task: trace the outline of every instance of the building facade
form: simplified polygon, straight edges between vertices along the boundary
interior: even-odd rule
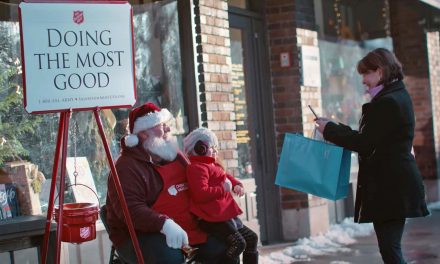
[[[334,223],[351,214],[353,205],[353,197],[335,203],[302,193],[273,186],[277,161],[272,156],[275,152],[278,158],[281,151],[284,134],[297,132],[311,135],[313,128],[313,117],[306,107],[309,103],[322,114],[356,127],[360,114],[361,106],[366,100],[360,78],[355,71],[357,61],[373,48],[384,47],[394,51],[404,66],[407,87],[414,101],[417,123],[414,147],[418,164],[424,178],[429,201],[437,201],[439,196],[438,170],[437,115],[438,101],[436,95],[438,88],[436,81],[439,70],[435,60],[438,49],[438,5],[419,1],[300,1],[230,1],[228,6],[233,90],[244,83],[235,83],[236,56],[234,43],[241,42],[244,66],[248,121],[249,147],[258,152],[250,152],[253,167],[256,188],[258,218],[261,240],[267,243],[283,240],[293,240],[306,235],[315,234],[326,229],[329,223]],[[216,22],[206,18],[218,13],[218,2],[194,1],[194,8],[200,9],[201,44],[198,43],[197,56],[209,58],[212,50],[209,36],[216,36],[216,31],[210,29]],[[352,165],[352,186],[356,184],[356,156]],[[236,27],[242,30],[241,39],[235,36]],[[214,97],[206,96],[205,101],[215,103]],[[311,57],[318,58],[318,65],[311,63]],[[240,138],[240,128],[236,126],[236,138]],[[367,7],[370,11],[367,16],[364,11]],[[199,69],[199,75],[207,72]],[[206,123],[210,128],[210,119]]]
[[[244,211],[242,219],[260,234],[262,245],[294,240],[325,231],[329,225],[353,214],[354,187],[346,199],[333,202],[300,192],[281,188],[274,184],[279,157],[285,133],[302,133],[311,137],[313,130],[313,115],[306,107],[311,104],[317,112],[356,127],[360,114],[361,106],[366,100],[360,78],[355,71],[357,61],[375,47],[385,47],[394,51],[403,64],[406,85],[412,97],[416,114],[416,132],[414,143],[416,159],[424,179],[429,201],[438,201],[440,194],[440,119],[440,74],[439,55],[440,5],[435,1],[397,0],[258,0],[166,0],[160,1],[130,0],[133,10],[136,74],[138,105],[150,101],[167,108],[175,115],[174,131],[181,139],[194,128],[204,126],[214,130],[220,141],[220,157],[228,171],[243,182],[247,191],[244,197],[237,200]],[[30,116],[23,111],[21,99],[22,92],[18,0],[0,1],[0,121],[1,152],[0,157],[2,172],[0,186],[14,186],[19,191],[26,189],[28,194],[21,194],[19,214],[14,215],[15,221],[26,215],[46,215],[59,115]],[[73,113],[70,130],[76,132],[75,139],[70,132],[68,172],[77,169],[72,162],[81,159],[84,172],[84,181],[91,182],[101,202],[105,201],[107,175],[109,170],[106,158],[92,114],[88,112]],[[118,142],[126,130],[128,109],[102,110],[103,121],[113,154],[117,155],[119,148]],[[351,185],[356,186],[356,156],[353,155]],[[0,253],[0,259],[7,258],[15,248],[6,246]],[[67,201],[74,201],[78,191],[67,190]]]

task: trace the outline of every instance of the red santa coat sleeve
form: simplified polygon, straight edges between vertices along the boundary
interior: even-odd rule
[[[203,203],[207,202],[221,198],[225,195],[225,191],[222,185],[220,186],[209,186],[209,178],[210,176],[209,165],[201,163],[193,163],[187,167],[187,179],[189,187],[191,191],[192,200],[197,203]]]

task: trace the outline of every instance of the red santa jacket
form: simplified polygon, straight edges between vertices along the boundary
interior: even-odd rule
[[[232,176],[226,173],[222,167],[216,163],[214,158],[206,156],[191,156],[190,158],[191,164],[186,167],[187,179],[191,197],[190,206],[191,212],[205,221],[214,222],[220,222],[228,220],[241,214],[242,212],[230,193],[225,191],[223,185],[227,177],[231,182],[233,187],[237,185],[242,185],[239,181]]]

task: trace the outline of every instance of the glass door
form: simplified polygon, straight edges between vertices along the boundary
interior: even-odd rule
[[[259,234],[260,239],[263,243],[278,239],[272,239],[273,234],[278,232],[281,225],[276,223],[280,218],[279,201],[279,195],[274,184],[276,157],[274,145],[272,103],[272,97],[267,79],[269,75],[263,66],[268,66],[264,42],[261,17],[256,14],[250,16],[248,11],[233,11],[239,9],[229,8],[231,55],[232,81],[236,122],[239,178],[244,185],[246,192],[246,196],[237,199],[243,212],[242,219],[245,224]],[[273,218],[278,219],[273,222]]]
[[[238,199],[240,206],[244,212],[242,215],[242,219],[247,226],[251,227],[254,231],[259,233],[259,229],[257,216],[256,199],[256,187],[254,177],[254,165],[252,161],[252,147],[250,135],[250,126],[248,116],[249,111],[248,107],[249,95],[247,91],[248,81],[248,73],[245,58],[245,47],[246,33],[243,29],[230,27],[231,51],[232,81],[234,96],[234,103],[236,122],[236,127],[239,179],[245,185],[246,195]]]

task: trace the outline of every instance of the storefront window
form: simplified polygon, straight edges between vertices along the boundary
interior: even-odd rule
[[[348,40],[361,41],[371,39],[382,38],[390,36],[389,2],[386,0],[371,1],[367,0],[359,0],[355,1],[349,0],[315,0],[315,14],[318,26],[320,37],[330,40]]]
[[[248,110],[246,100],[246,93],[249,89],[246,85],[245,61],[243,52],[244,50],[243,46],[244,44],[243,33],[242,29],[232,28],[230,29],[231,47],[232,81],[234,96],[235,116],[237,141],[238,163],[239,178],[243,179],[245,178],[253,178],[253,173],[251,161],[251,155],[250,142],[248,118]]]
[[[0,9],[0,182],[1,219],[10,218],[22,215],[33,215],[44,214],[47,210],[55,147],[57,138],[59,114],[29,115],[24,111],[20,48],[20,37],[17,16],[18,4],[1,4]],[[166,1],[132,1],[134,27],[137,101],[136,106],[149,101],[169,110],[176,118],[173,125],[174,131],[180,138],[189,131],[184,109],[177,0]],[[66,185],[74,182],[73,172],[78,171],[77,183],[83,183],[92,188],[99,197],[101,204],[105,201],[109,166],[95,120],[92,112],[74,112],[70,121],[67,166]],[[129,109],[101,110],[101,116],[108,141],[114,158],[119,154],[119,141],[126,132]],[[88,189],[77,186],[74,192],[68,187],[65,203],[84,199],[96,201],[95,195]]]
[[[343,123],[356,128],[361,114],[361,105],[369,100],[365,93],[366,90],[362,83],[361,76],[357,73],[356,69],[358,61],[374,48],[381,47],[392,49],[392,43],[390,38],[385,38],[365,42],[363,47],[352,43],[332,42],[320,40],[319,45],[321,65],[322,97],[322,104],[324,116],[328,116]]]
[[[356,71],[357,62],[370,51],[375,48],[382,47],[392,49],[392,42],[390,35],[389,5],[388,0],[375,1],[361,0],[357,1],[341,0],[315,0],[316,21],[319,34],[319,44],[321,63],[322,93],[322,101],[324,114],[356,128],[360,116],[361,106],[367,99],[364,95],[365,89],[362,84],[361,78]],[[363,11],[369,9],[368,14]]]
[[[320,52],[322,92],[322,106],[324,115],[357,129],[359,120],[361,116],[361,106],[370,99],[365,93],[365,88],[362,83],[361,76],[356,72],[357,62],[370,51],[376,48],[382,47],[392,50],[392,41],[390,33],[389,5],[388,0],[375,1],[361,0],[357,1],[343,0],[315,0],[315,12],[319,38],[318,44]],[[357,172],[357,159],[352,157],[352,172]],[[368,13],[363,11],[369,9]]]
[[[45,155],[46,147],[38,143],[42,130],[38,129],[49,117],[27,115],[24,111],[22,100],[23,92],[21,75],[22,71],[20,52],[19,26],[17,22],[9,21],[9,12],[3,10],[2,14],[7,18],[0,22],[0,170],[0,198],[1,206],[0,219],[7,219],[22,215],[41,214],[39,196],[44,178],[37,167],[24,161],[31,159],[33,150],[39,152],[39,161]],[[47,127],[45,139],[51,136],[50,127]],[[11,6],[1,7],[9,10]]]

